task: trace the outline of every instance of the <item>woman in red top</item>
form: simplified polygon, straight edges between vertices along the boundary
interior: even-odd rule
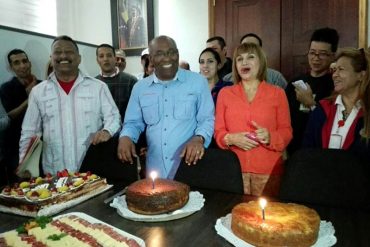
[[[292,130],[290,122],[290,114],[287,99],[284,91],[280,88],[265,82],[267,65],[266,58],[260,47],[254,44],[247,43],[241,45],[235,49],[233,60],[233,81],[238,83],[232,86],[223,88],[219,94],[216,108],[215,131],[215,138],[218,145],[222,148],[229,148],[237,154],[241,164],[245,194],[275,196],[278,194],[282,172],[283,164],[282,154],[292,137]]]

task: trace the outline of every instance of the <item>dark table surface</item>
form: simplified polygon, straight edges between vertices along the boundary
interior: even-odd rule
[[[217,234],[214,227],[217,219],[228,214],[235,205],[241,202],[246,202],[256,198],[252,197],[208,190],[199,190],[205,197],[205,204],[203,208],[194,214],[184,218],[165,222],[137,222],[125,219],[118,215],[115,209],[102,202],[123,187],[114,185],[113,189],[78,205],[74,207],[64,211],[58,214],[63,214],[71,212],[82,212],[143,239],[148,247],[165,247],[213,246],[233,246]],[[335,246],[370,246],[370,212],[351,209],[343,209],[310,205],[312,207],[317,210],[322,220],[331,221],[336,231],[337,243]],[[29,218],[20,216],[9,214],[0,213],[0,233],[14,229],[20,225]]]

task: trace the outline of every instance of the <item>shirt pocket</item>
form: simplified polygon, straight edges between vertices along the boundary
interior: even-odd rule
[[[51,139],[56,138],[56,132],[59,114],[58,103],[59,105],[58,98],[55,96],[48,96],[50,97],[45,97],[41,99],[42,108],[40,109],[43,109],[41,114],[43,123],[43,126],[44,138],[48,139],[49,138]]]
[[[194,95],[186,95],[188,96],[179,97],[179,98],[175,100],[174,111],[174,118],[177,119],[181,120],[182,119],[188,119],[195,118],[197,97]]]
[[[159,114],[159,101],[158,96],[146,96],[146,97],[140,100],[140,102],[142,110],[143,118],[146,124],[149,125],[153,125],[158,123],[160,119]]]
[[[94,95],[87,93],[81,93],[76,95],[76,99],[77,103],[80,108],[80,110],[79,112],[83,113],[83,117],[84,117],[86,121],[93,121],[99,118],[99,110],[100,108],[96,103]]]

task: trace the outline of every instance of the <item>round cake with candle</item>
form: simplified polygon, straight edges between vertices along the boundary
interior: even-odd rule
[[[256,201],[252,201],[247,203],[241,203],[235,206],[232,211],[231,229],[236,236],[252,245],[259,246],[273,247],[278,246],[300,246],[304,247],[313,245],[317,240],[320,223],[320,218],[316,211],[305,206],[292,203],[288,203],[270,202],[262,209],[260,204]]]
[[[126,200],[128,208],[132,211],[139,214],[150,215],[154,215],[158,214],[167,213],[178,209],[183,207],[187,203],[189,199],[189,193],[190,189],[188,185],[173,180],[163,179],[155,179],[150,178],[144,179],[135,182],[129,186],[128,186],[126,194]]]

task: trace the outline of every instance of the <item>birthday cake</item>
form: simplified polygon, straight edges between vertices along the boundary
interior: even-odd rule
[[[71,173],[66,170],[57,173],[57,176],[52,176],[49,174],[44,177],[31,178],[31,179],[20,183],[16,183],[10,186],[6,186],[1,190],[0,197],[0,211],[10,213],[34,217],[42,215],[50,215],[55,214],[69,207],[73,206],[98,194],[110,188],[112,186],[107,184],[106,180],[96,175],[89,172],[85,173]]]
[[[269,247],[282,246],[299,246],[303,247],[312,245],[317,241],[320,223],[320,218],[316,211],[305,206],[291,203],[286,203],[270,202],[265,209],[265,219],[263,219],[261,207],[255,200],[247,203],[241,203],[235,206],[232,211],[231,229],[236,236],[252,245]]]
[[[96,247],[114,246],[133,247],[138,247],[143,246],[138,243],[140,239],[95,219],[85,214],[76,213],[76,215],[72,214],[62,216],[54,219],[44,216],[31,220],[14,230],[0,234],[0,246],[12,247],[29,246],[34,246],[41,247],[48,246],[57,247],[61,246]]]
[[[126,199],[127,205],[129,210],[139,214],[152,215],[165,213],[173,211],[182,207],[188,202],[189,198],[189,193],[190,189],[188,185],[173,180],[161,179],[156,179],[154,183],[151,179],[142,179],[131,184],[127,189],[126,195]]]

